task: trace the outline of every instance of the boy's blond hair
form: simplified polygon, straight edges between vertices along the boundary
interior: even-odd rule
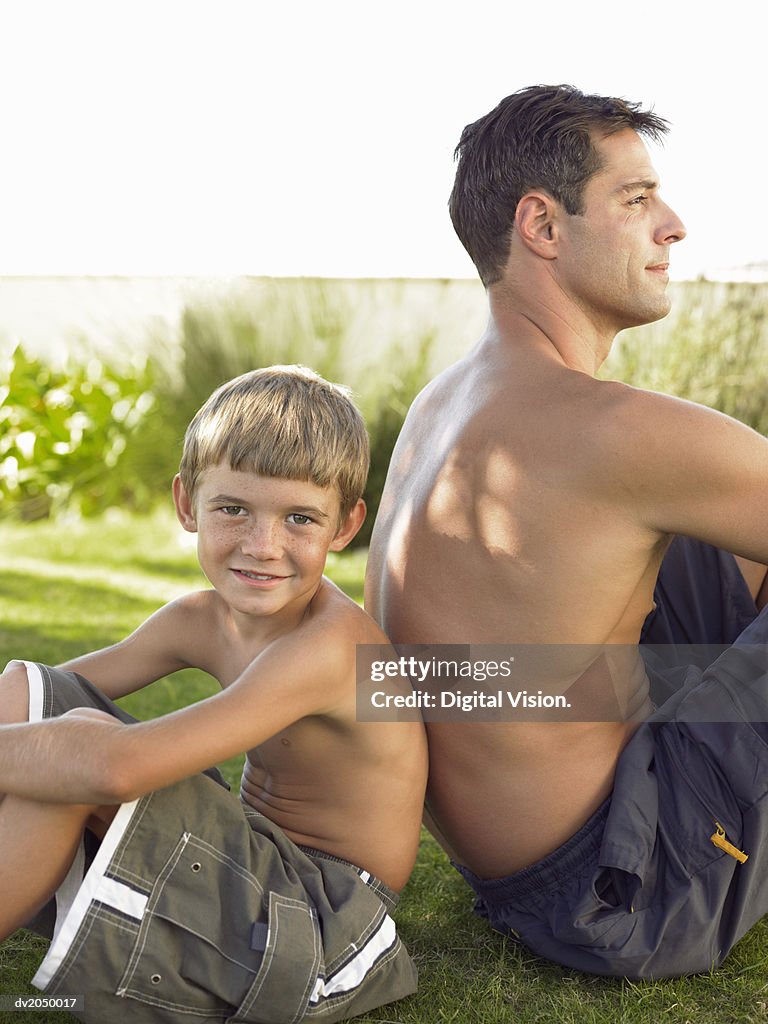
[[[344,520],[362,494],[366,483],[369,465],[369,440],[362,417],[343,386],[330,383],[305,366],[294,365],[266,367],[248,372],[221,385],[196,413],[186,431],[179,473],[186,492],[192,499],[201,472],[224,461],[234,470],[250,471],[264,476],[309,481],[321,487],[335,485],[340,495],[340,523]]]

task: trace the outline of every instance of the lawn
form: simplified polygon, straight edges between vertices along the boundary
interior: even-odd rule
[[[420,990],[416,995],[358,1020],[383,1024],[465,1024],[529,1024],[555,1021],[559,1024],[658,1024],[743,1024],[768,1020],[768,924],[764,921],[736,948],[724,968],[713,974],[683,980],[640,984],[595,978],[560,969],[533,956],[494,933],[471,915],[472,895],[431,838],[424,834],[416,866],[396,914],[400,930],[420,969]],[[187,538],[165,514],[137,520],[119,515],[86,523],[0,524],[0,659],[19,657],[51,663],[118,640],[163,602],[203,583]],[[201,673],[188,671],[163,681],[121,702],[138,717],[152,717],[213,692],[213,683]],[[44,942],[22,931],[0,946],[0,994],[35,994],[29,983],[44,949]],[[334,556],[328,572],[354,598],[361,601],[364,555]],[[73,1019],[66,1014],[27,1012],[23,1015],[0,1011],[0,1022],[55,1022]],[[221,767],[231,782],[236,781],[241,761],[237,758]]]

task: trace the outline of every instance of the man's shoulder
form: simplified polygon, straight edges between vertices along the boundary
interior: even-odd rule
[[[408,430],[416,424],[420,426],[425,417],[430,419],[435,415],[443,412],[447,403],[454,399],[459,385],[471,371],[473,361],[466,357],[444,368],[424,386],[411,403],[405,421],[404,430]]]
[[[593,380],[586,392],[585,415],[597,435],[602,436],[614,447],[618,444],[623,451],[628,445],[636,449],[666,451],[689,448],[690,442],[710,433],[729,429],[729,424],[739,428],[744,427],[721,412],[688,400],[662,393],[638,388],[621,382],[608,380]]]
[[[708,480],[714,487],[720,477],[726,478],[734,466],[754,458],[756,445],[765,444],[751,429],[717,410],[677,397],[637,388],[618,382],[597,380],[584,390],[584,401],[574,442],[582,453],[592,487],[597,493],[630,502],[637,511],[650,502],[655,506],[672,492],[682,488],[694,499],[698,486]]]

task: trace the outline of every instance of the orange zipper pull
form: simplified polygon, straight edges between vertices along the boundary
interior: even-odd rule
[[[736,859],[741,863],[747,862],[748,855],[732,844],[727,840],[725,831],[719,822],[715,821],[716,831],[710,838],[711,842],[717,847]]]

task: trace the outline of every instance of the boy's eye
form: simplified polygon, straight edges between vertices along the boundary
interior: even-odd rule
[[[241,506],[233,505],[227,505],[229,506],[224,506],[220,509],[225,515],[230,516],[237,516],[245,510]]]
[[[293,513],[288,516],[288,521],[294,524],[302,526],[310,523],[313,521],[308,516],[301,514],[297,513]]]

